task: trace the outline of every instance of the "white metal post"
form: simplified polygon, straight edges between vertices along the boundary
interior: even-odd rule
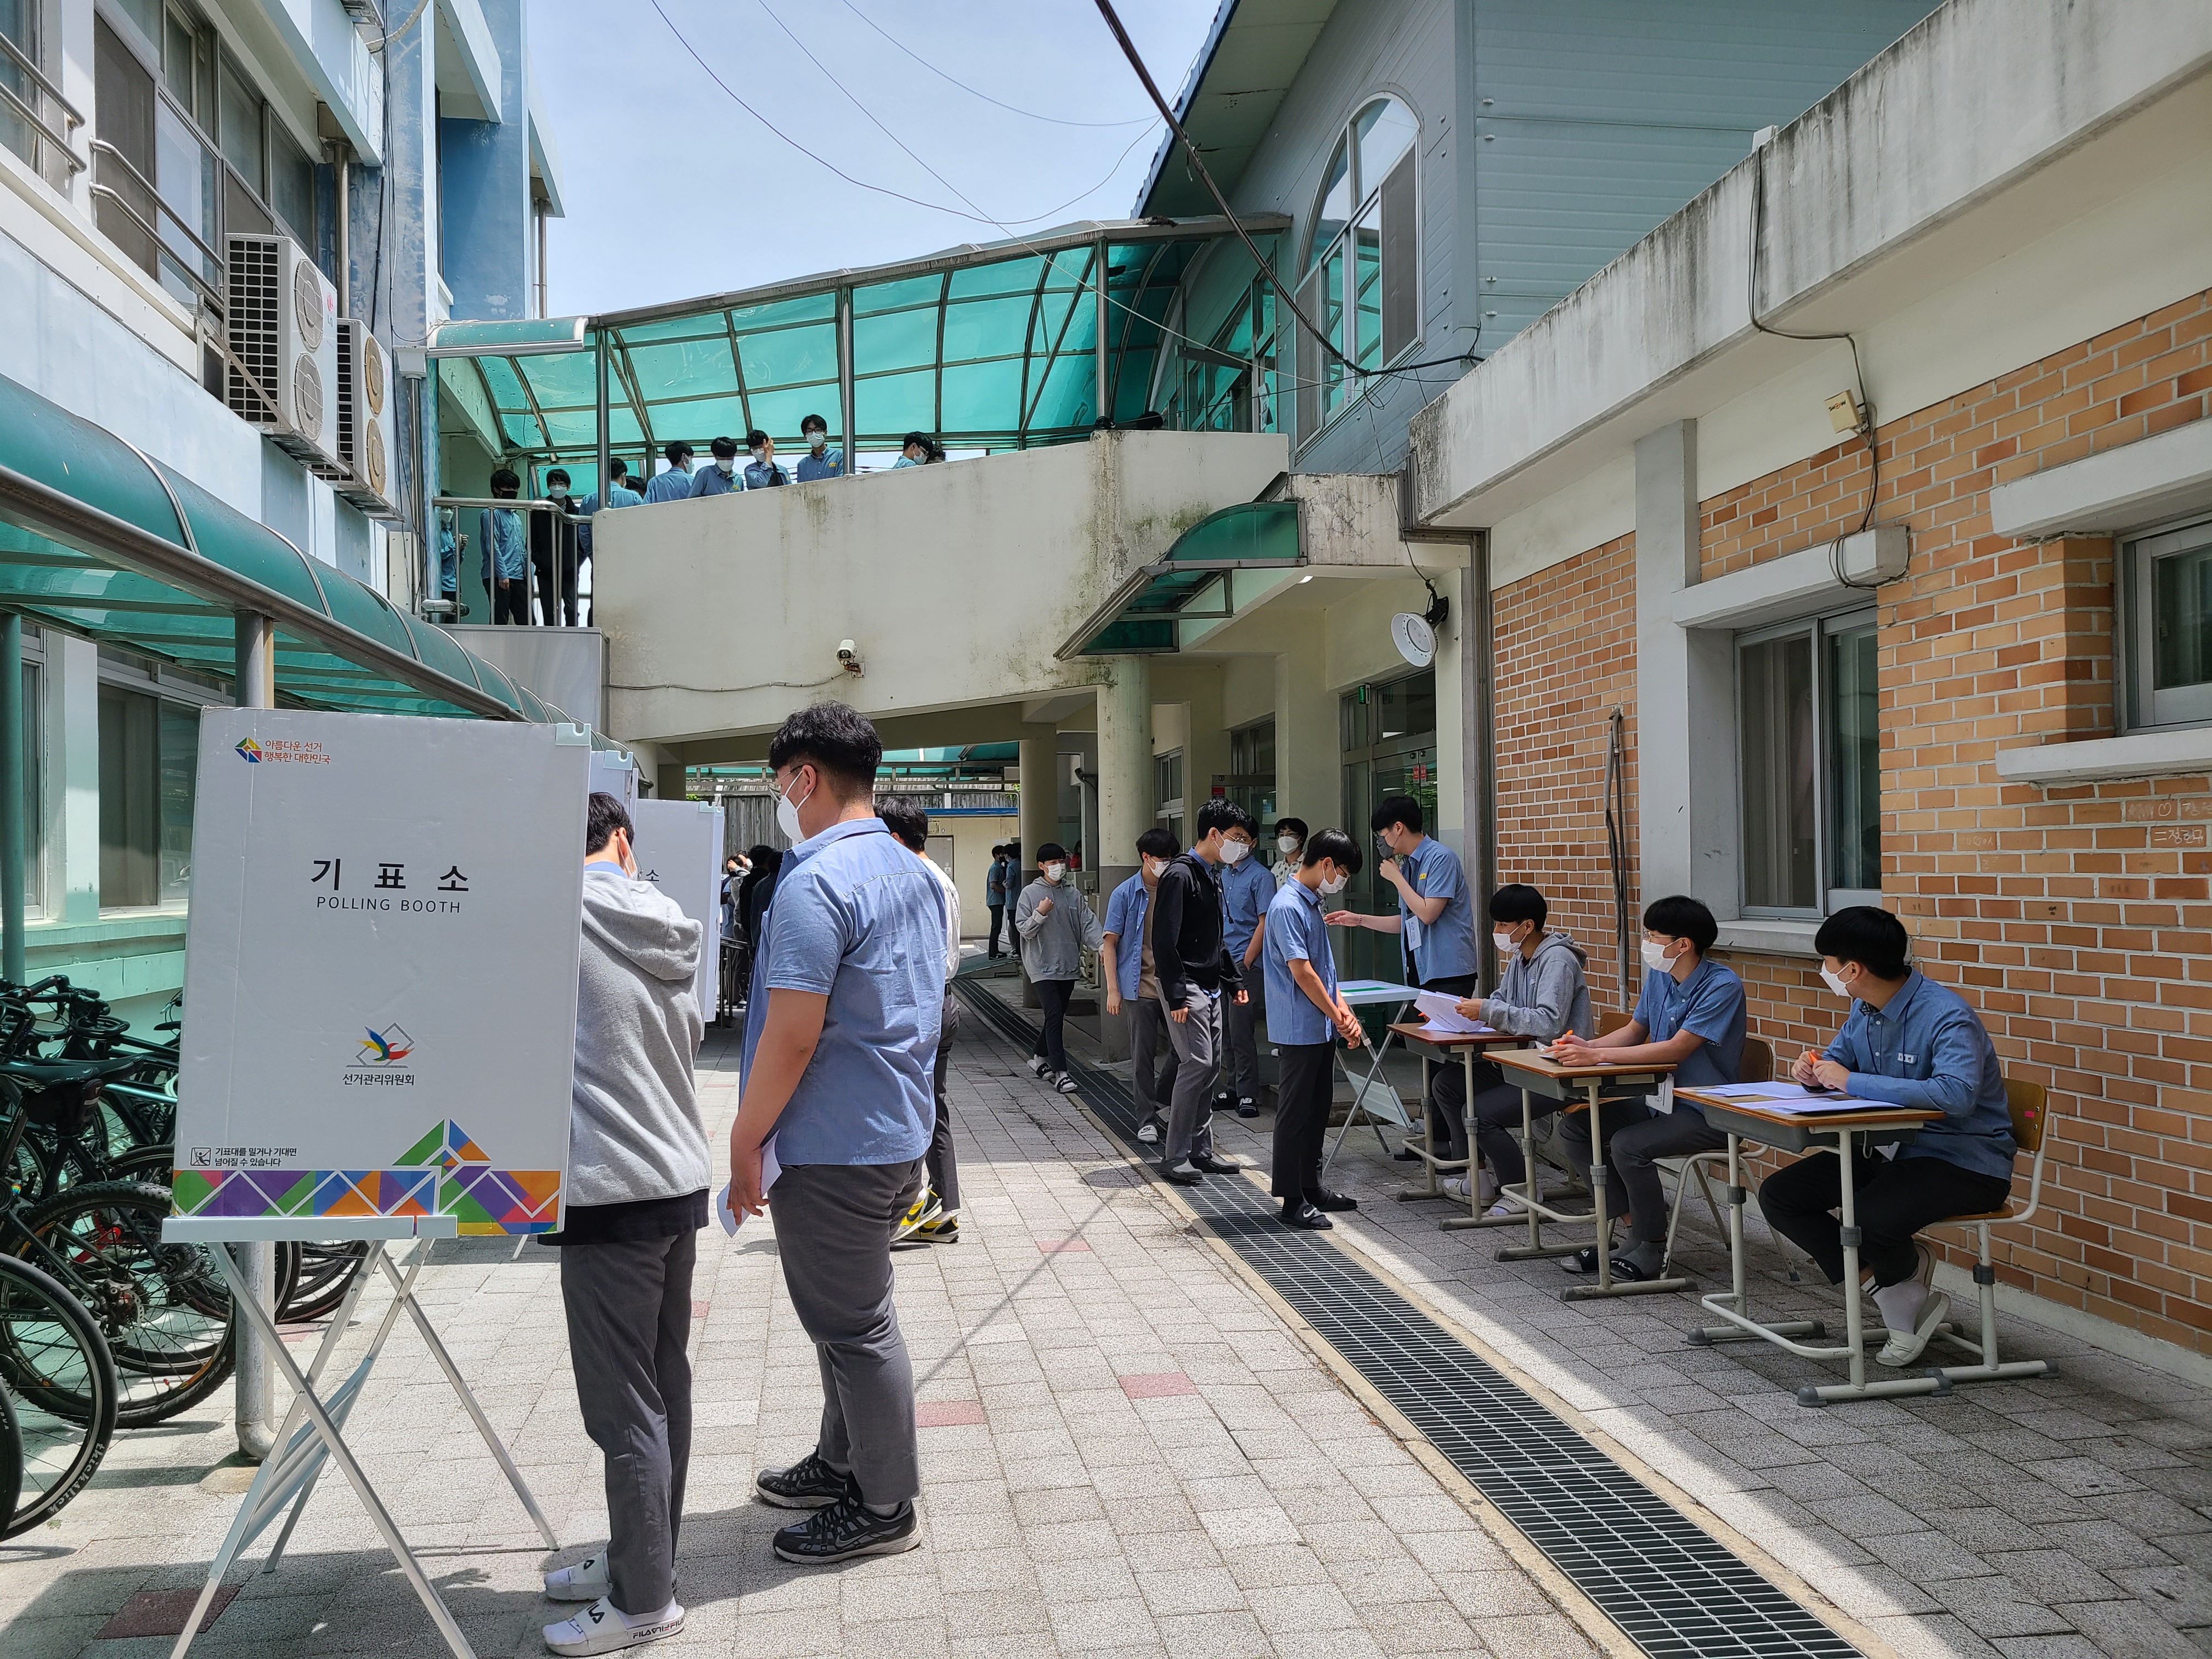
[[[235,1429],[240,1454],[249,1462],[262,1462],[274,1443],[270,1420],[273,1386],[271,1356],[259,1323],[234,1308],[231,1322],[235,1349]],[[235,704],[241,708],[271,708],[275,707],[274,624],[267,615],[240,611],[235,617]],[[270,1242],[227,1246],[234,1250],[240,1271],[237,1278],[274,1322],[276,1248]]]

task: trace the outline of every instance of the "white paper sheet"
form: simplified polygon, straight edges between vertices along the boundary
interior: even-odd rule
[[[1461,1000],[1449,994],[1423,991],[1416,994],[1414,1000],[1429,1030],[1450,1034],[1492,1034],[1492,1029],[1480,1020],[1469,1020],[1458,1013],[1457,1006]]]
[[[775,1151],[775,1136],[772,1134],[763,1145],[761,1150],[761,1193],[764,1199],[780,1176],[781,1167]],[[726,1234],[734,1237],[745,1218],[734,1212],[731,1184],[726,1182],[716,1200],[717,1217]]]

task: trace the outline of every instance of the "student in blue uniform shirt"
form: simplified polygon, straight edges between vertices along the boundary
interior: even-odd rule
[[[1375,810],[1370,821],[1384,855],[1377,872],[1396,892],[1396,913],[1376,916],[1340,909],[1327,915],[1328,924],[1400,934],[1412,962],[1415,982],[1420,987],[1466,998],[1475,991],[1479,969],[1473,907],[1462,865],[1455,852],[1425,833],[1421,805],[1409,795],[1388,797]]]
[[[1948,1299],[1925,1283],[1933,1259],[1913,1243],[1918,1230],[1942,1219],[1999,1210],[2008,1195],[2016,1148],[2004,1082],[1993,1044],[1978,1016],[1957,994],[1925,978],[1908,960],[1909,939],[1900,921],[1881,908],[1861,906],[1841,909],[1824,921],[1814,939],[1828,988],[1850,1000],[1849,1017],[1824,1054],[1807,1050],[1793,1066],[1794,1080],[1856,1097],[1944,1112],[1900,1147],[1858,1150],[1854,1165],[1855,1218],[1863,1236],[1859,1258],[1889,1336],[1877,1359],[1893,1368],[1914,1363],[1949,1311]],[[1804,1157],[1766,1180],[1758,1194],[1760,1209],[1775,1230],[1805,1249],[1833,1284],[1843,1278],[1839,1164],[1832,1156]]]
[[[643,493],[646,505],[689,498],[692,491],[693,446],[678,441],[666,445],[664,453],[670,466],[649,480]]]
[[[829,445],[826,419],[817,413],[803,417],[800,431],[809,453],[799,459],[794,470],[798,483],[842,477],[844,473],[844,454],[842,448],[833,448]]]
[[[1109,900],[1103,931],[1101,953],[1109,1017],[1129,1016],[1134,1097],[1142,1115],[1137,1136],[1147,1145],[1157,1143],[1164,1124],[1166,1108],[1176,1073],[1177,1060],[1166,1032],[1167,1017],[1159,1001],[1151,927],[1158,879],[1166,865],[1182,851],[1173,834],[1156,825],[1139,835],[1135,844],[1141,862],[1139,871],[1116,887]],[[1164,1070],[1157,1063],[1162,1049],[1168,1059]]]
[[[690,496],[697,498],[742,491],[747,487],[744,477],[736,463],[739,447],[732,438],[720,435],[710,441],[712,465],[696,472],[691,480]]]
[[[480,510],[478,536],[482,578],[491,595],[494,623],[528,625],[531,622],[529,594],[530,560],[527,541],[520,514],[510,507]],[[504,466],[492,473],[489,482],[491,495],[504,501],[519,497],[520,477]]]
[[[1223,1072],[1223,1091],[1216,1097],[1216,1109],[1224,1109],[1232,1102],[1239,1117],[1256,1117],[1261,1085],[1256,1036],[1265,1010],[1259,963],[1269,906],[1278,889],[1266,862],[1255,855],[1259,825],[1240,808],[1240,820],[1223,839],[1224,860],[1218,878],[1222,897],[1224,941],[1238,962],[1252,999],[1244,1004],[1229,1004],[1224,1010],[1228,1055]]]
[[[1696,1087],[1736,1082],[1747,1026],[1745,992],[1736,974],[1706,957],[1717,936],[1717,924],[1705,904],[1679,894],[1656,900],[1644,911],[1643,982],[1634,1016],[1627,1026],[1591,1039],[1565,1034],[1554,1042],[1554,1055],[1566,1064],[1644,1063],[1670,1069],[1674,1085]],[[1668,1216],[1656,1160],[1722,1148],[1727,1140],[1692,1103],[1674,1099],[1670,1111],[1656,1111],[1647,1099],[1607,1102],[1603,1109],[1609,1215],[1631,1217],[1632,1245],[1611,1261],[1613,1278],[1629,1280],[1656,1279],[1663,1259]],[[1558,1138],[1570,1164],[1587,1179],[1589,1176],[1590,1133],[1587,1113],[1563,1115]],[[1595,1272],[1595,1246],[1562,1261],[1569,1272]]]
[[[1353,838],[1331,828],[1311,836],[1302,849],[1300,866],[1270,901],[1263,945],[1268,1033],[1281,1063],[1273,1139],[1271,1192],[1281,1200],[1283,1224],[1306,1230],[1329,1230],[1328,1211],[1356,1209],[1356,1200],[1322,1186],[1322,1162],[1334,1077],[1334,1038],[1357,1048],[1364,1039],[1357,1017],[1340,995],[1325,918],[1326,901],[1341,892],[1363,860]]]
[[[748,432],[746,441],[750,459],[744,469],[744,487],[748,489],[782,487],[791,483],[790,473],[775,459],[774,441],[764,430],[757,428]]]

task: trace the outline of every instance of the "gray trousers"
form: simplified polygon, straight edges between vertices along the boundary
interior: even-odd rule
[[[673,1600],[673,1560],[682,1514],[692,1426],[691,1374],[686,1353],[696,1236],[689,1231],[668,1238],[568,1245],[560,1250],[560,1278],[579,1401],[586,1431],[604,1455],[611,1600],[617,1608],[635,1616],[658,1613]]]
[[[921,1160],[878,1165],[786,1164],[769,1196],[787,1290],[801,1324],[817,1348],[824,1398],[817,1453],[832,1468],[851,1470],[866,1502],[880,1507],[911,1501],[920,1490],[913,1371],[894,1307],[890,1243],[896,1226],[921,1189]]]
[[[1261,1087],[1258,1048],[1265,1029],[1263,988],[1256,963],[1245,969],[1249,1001],[1239,1006],[1226,994],[1221,1005],[1227,1051],[1222,1081],[1224,1092],[1238,1100],[1258,1100]]]
[[[957,1027],[960,1004],[949,987],[944,998],[941,1018],[941,1034],[933,1064],[933,1090],[935,1120],[932,1139],[925,1159],[930,1188],[935,1191],[945,1212],[957,1212],[960,1206],[957,1157],[953,1146],[947,1090],[951,1042]]]
[[[1139,1113],[1165,1117],[1170,1097],[1178,1073],[1179,1063],[1174,1046],[1164,1035],[1170,1022],[1156,994],[1153,997],[1133,999],[1127,1005],[1132,1026],[1133,1090]],[[1158,1066],[1158,1056],[1164,1048],[1167,1058],[1164,1068]]]
[[[1193,988],[1187,1018],[1179,1023],[1165,1012],[1166,1028],[1176,1061],[1164,1152],[1165,1164],[1172,1168],[1194,1154],[1210,1157],[1213,1151],[1212,1097],[1224,1049],[1223,997]],[[1164,1012],[1169,1008],[1168,993],[1164,986],[1159,999]]]

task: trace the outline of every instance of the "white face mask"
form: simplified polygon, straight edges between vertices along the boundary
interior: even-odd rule
[[[1231,840],[1224,840],[1221,847],[1222,858],[1224,864],[1233,866],[1241,862],[1252,851],[1250,843]]]
[[[1824,964],[1820,970],[1820,978],[1835,994],[1850,999],[1855,994],[1847,982]]]
[[[1145,860],[1145,875],[1149,880],[1157,881],[1160,878],[1160,872],[1168,867],[1168,861],[1164,859],[1152,859],[1149,858]]]
[[[825,432],[815,432],[808,434],[807,440],[811,452],[818,455],[825,451],[827,445],[827,437]]]
[[[752,459],[756,464],[765,462],[766,452],[763,448],[755,447],[749,452]]]
[[[1493,944],[1501,956],[1516,952],[1519,948],[1510,931],[1493,931]]]
[[[716,468],[726,477],[733,473],[736,467],[735,457],[726,459],[717,458],[714,464]]]
[[[1322,881],[1318,890],[1323,896],[1334,896],[1342,892],[1348,884],[1350,878],[1347,873],[1340,872]]]
[[[1672,959],[1668,956],[1664,945],[1646,938],[1641,944],[1642,959],[1646,968],[1655,971],[1668,971],[1671,969]]]
[[[1296,854],[1299,850],[1301,843],[1296,836],[1288,835],[1277,837],[1278,850],[1286,858]]]
[[[806,797],[796,804],[782,793],[779,792],[775,810],[776,821],[780,831],[794,845],[806,838],[799,820],[799,809],[812,794],[811,788]]]
[[[1061,883],[1068,870],[1068,866],[1064,863],[1054,862],[1047,864],[1043,868],[1045,878],[1049,882],[1055,884]]]

